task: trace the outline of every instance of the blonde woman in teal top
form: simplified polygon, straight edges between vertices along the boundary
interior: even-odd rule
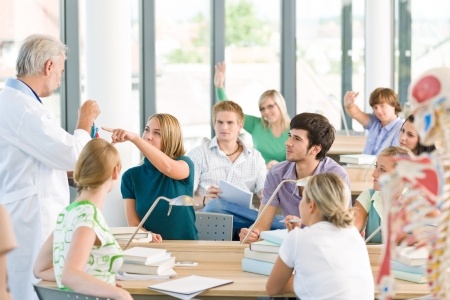
[[[285,101],[281,93],[275,90],[266,90],[260,97],[258,103],[261,117],[258,117],[245,114],[244,129],[252,135],[253,145],[262,155],[266,163],[268,170],[275,163],[286,160],[286,152],[285,143],[288,138],[289,126],[290,119],[287,110]],[[226,100],[230,100],[226,95],[224,87],[226,67],[225,61],[215,66],[215,72],[214,81],[219,101]]]

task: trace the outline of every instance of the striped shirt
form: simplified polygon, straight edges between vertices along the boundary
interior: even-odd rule
[[[215,136],[212,140],[205,139],[204,142],[187,153],[194,163],[195,168],[194,183],[194,196],[204,196],[212,183],[218,185],[219,180],[223,180],[232,184],[244,190],[258,194],[263,188],[267,171],[266,170],[265,162],[260,152],[255,149],[247,147],[239,137],[237,142],[243,147],[243,151],[233,163],[219,147]]]

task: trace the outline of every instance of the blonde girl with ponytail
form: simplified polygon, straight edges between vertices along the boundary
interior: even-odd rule
[[[338,175],[331,173],[321,173],[311,177],[304,188],[299,206],[302,224],[297,223],[290,231],[280,247],[279,254],[266,285],[266,290],[269,295],[276,295],[295,292],[296,296],[302,300],[315,299],[374,299],[374,282],[366,246],[354,224],[353,208],[348,208],[349,188]]]

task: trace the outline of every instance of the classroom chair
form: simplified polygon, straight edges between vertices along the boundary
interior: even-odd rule
[[[38,296],[39,300],[82,300],[109,300],[109,299],[92,296],[76,293],[72,291],[61,290],[61,289],[49,287],[40,286],[34,283],[34,289]]]
[[[223,214],[218,213],[200,212],[196,212],[196,226],[198,230],[198,240],[208,240],[231,241],[232,239],[233,219],[233,215]]]

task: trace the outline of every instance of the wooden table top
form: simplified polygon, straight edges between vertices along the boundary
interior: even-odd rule
[[[247,298],[266,297],[265,287],[267,276],[242,271],[241,261],[244,256],[244,249],[249,245],[242,245],[238,242],[224,241],[165,241],[159,244],[147,243],[132,243],[130,247],[137,246],[161,248],[167,249],[178,261],[183,260],[193,260],[198,262],[198,266],[194,267],[179,267],[174,270],[179,274],[174,279],[190,275],[195,275],[234,280],[233,283],[207,290],[201,293],[201,299],[212,297],[216,299],[238,298],[240,299]],[[135,300],[146,299],[150,297],[156,296],[164,298],[161,293],[148,289],[149,285],[161,282],[161,280],[155,280],[139,281],[134,280],[130,281],[120,281],[119,283],[132,294]],[[418,284],[400,280],[396,280],[396,295],[393,299],[406,299],[423,296],[429,294],[429,288],[427,284]],[[381,255],[381,245],[367,245],[374,275],[376,276]],[[42,282],[38,285],[54,287],[57,285],[53,282]],[[294,293],[281,296],[290,297],[295,297]],[[380,293],[376,292],[375,297]]]

